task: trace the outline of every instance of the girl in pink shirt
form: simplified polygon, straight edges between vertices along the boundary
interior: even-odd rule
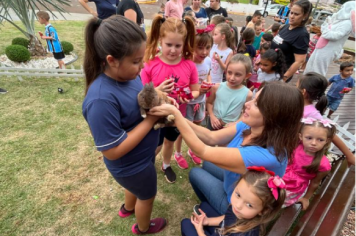
[[[182,16],[184,11],[183,6],[186,2],[186,0],[171,0],[167,2],[165,6],[165,15],[168,19],[168,17],[172,17],[180,19],[182,19]]]
[[[146,62],[144,67],[141,72],[141,76],[143,84],[152,82],[156,88],[157,86],[163,91],[168,93],[170,97],[175,98],[180,104],[180,110],[185,117],[186,105],[192,98],[197,98],[199,95],[198,73],[195,64],[191,61],[193,53],[195,34],[195,29],[194,22],[187,16],[183,21],[176,18],[169,18],[165,20],[161,15],[157,15],[153,20],[151,33],[148,39],[144,60]],[[160,140],[157,147],[156,154],[160,151],[164,137],[164,144],[162,152],[163,160],[162,171],[164,171],[166,179],[170,183],[174,183],[176,179],[176,175],[170,166],[170,162],[173,151],[174,143],[180,134],[176,127],[166,127],[160,130]],[[183,156],[174,155],[179,167],[184,169],[188,167],[187,163]],[[185,96],[185,94],[179,94],[172,92],[180,88],[191,92],[189,96]],[[161,56],[156,56],[157,52],[158,42],[161,46]]]

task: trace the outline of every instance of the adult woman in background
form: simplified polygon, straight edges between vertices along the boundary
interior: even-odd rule
[[[175,115],[175,123],[186,143],[197,156],[204,160],[203,168],[193,168],[190,172],[189,176],[192,187],[200,200],[208,202],[218,213],[223,214],[228,207],[234,184],[246,170],[250,166],[262,166],[269,170],[274,171],[276,175],[283,176],[287,165],[288,160],[298,143],[298,132],[304,107],[302,94],[296,87],[277,82],[268,84],[256,94],[256,98],[245,103],[245,110],[240,122],[235,125],[216,131],[211,131],[186,120],[173,105],[165,105],[152,108],[149,114],[163,116],[171,114]]]
[[[208,18],[207,14],[204,8],[202,7],[201,6],[201,0],[192,0],[192,5],[185,8],[184,10],[185,12],[190,10],[194,11],[196,19],[197,18]]]
[[[293,6],[290,11],[289,18],[289,24],[284,25],[277,35],[274,38],[271,45],[271,48],[274,49],[278,48],[281,49],[285,57],[287,66],[287,70],[283,77],[284,82],[289,82],[292,78],[295,73],[303,63],[305,61],[309,45],[309,34],[305,27],[306,22],[307,22],[312,9],[312,4],[307,0],[299,0],[293,4]]]
[[[94,16],[99,18],[103,20],[104,19],[108,18],[111,16],[116,14],[116,10],[119,0],[78,0],[81,5],[91,14]],[[96,10],[98,11],[94,11],[88,4],[88,2],[94,2],[96,6]]]
[[[138,3],[134,0],[120,0],[120,2],[117,9],[117,14],[124,16],[134,22],[136,22],[144,31],[144,16],[142,12]]]

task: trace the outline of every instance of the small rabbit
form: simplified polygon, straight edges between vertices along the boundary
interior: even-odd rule
[[[145,85],[143,89],[138,95],[138,103],[140,108],[141,116],[146,119],[146,112],[150,110],[151,108],[164,104],[171,104],[171,102],[168,98],[166,94],[160,91],[155,89],[152,83],[153,82],[146,84]],[[175,119],[174,115],[169,115],[165,118],[159,119],[155,125],[154,124],[154,129],[156,130],[170,124],[173,124],[174,119]]]

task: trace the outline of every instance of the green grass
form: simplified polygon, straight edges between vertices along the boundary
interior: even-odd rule
[[[106,169],[102,160],[101,153],[96,151],[89,129],[82,115],[81,106],[84,96],[84,80],[45,78],[26,78],[21,82],[13,77],[0,77],[0,87],[5,88],[10,92],[0,96],[0,213],[0,235],[117,235],[123,236],[131,234],[130,229],[135,220],[133,216],[126,219],[118,217],[117,212],[123,201],[123,190],[114,180]],[[168,185],[159,169],[162,161],[159,157],[156,163],[158,178],[158,191],[152,217],[166,217],[169,221],[168,228],[158,235],[180,235],[180,221],[184,218],[190,216],[192,207],[198,200],[189,183],[188,176],[189,170],[179,170],[172,160],[173,167],[177,174],[177,183]],[[84,22],[65,21],[53,23],[56,28],[61,39],[73,43],[75,51],[80,57],[75,66],[80,66],[83,60],[83,51],[84,47],[83,38]],[[4,53],[5,47],[11,44],[12,39],[22,35],[8,24],[0,25],[0,55]],[[62,87],[65,92],[61,95],[57,91],[57,87]],[[43,30],[42,26],[36,24],[36,31]],[[189,165],[194,166],[189,159]],[[98,195],[98,200],[92,197]]]

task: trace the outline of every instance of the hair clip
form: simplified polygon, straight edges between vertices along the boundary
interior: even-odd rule
[[[306,117],[308,118],[302,118],[301,121],[302,123],[307,124],[313,124],[316,120],[317,119],[310,117]]]
[[[262,167],[255,166],[251,166],[246,168],[249,170],[253,170],[259,172],[265,172],[272,176],[275,176],[275,173],[272,171],[268,171],[270,170],[265,169],[265,167],[261,166]]]
[[[275,200],[278,200],[278,188],[283,189],[287,186],[286,185],[282,178],[281,178],[278,176],[272,176],[274,177],[270,177],[267,182],[268,187],[270,188],[273,196],[274,196]]]
[[[325,119],[318,121],[325,126],[323,127],[327,127],[332,128],[332,124],[334,127],[336,123],[328,119]]]
[[[209,33],[209,32],[213,31],[215,26],[211,24],[212,25],[208,25],[206,28],[202,29],[196,29],[197,34]]]

